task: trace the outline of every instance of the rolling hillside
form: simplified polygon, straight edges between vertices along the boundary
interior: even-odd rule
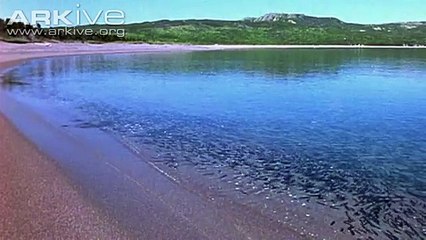
[[[58,36],[54,39],[61,40],[132,41],[130,42],[164,43],[211,44],[252,44],[259,45],[264,44],[273,45],[296,44],[304,44],[373,45],[426,45],[426,22],[412,22],[375,25],[368,25],[349,23],[344,22],[336,18],[328,17],[314,17],[301,14],[291,14],[271,13],[257,18],[248,18],[238,21],[214,20],[165,20],[124,25],[119,27],[126,30],[127,35],[124,39],[113,36],[104,37],[68,36]],[[96,30],[106,28],[118,28],[116,26],[95,25],[97,26],[84,26],[78,28],[91,28]],[[0,31],[5,29],[0,26]]]
[[[296,14],[267,14],[258,18],[248,18],[238,21],[200,20],[160,21],[126,25],[127,40],[133,41],[156,42],[172,42],[206,44],[340,44],[351,45],[355,44],[384,45],[426,45],[426,22],[398,23],[378,25],[366,25],[346,23],[335,18],[320,18]]]

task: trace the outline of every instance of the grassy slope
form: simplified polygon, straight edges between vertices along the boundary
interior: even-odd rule
[[[426,45],[426,22],[405,24],[400,23],[377,25],[366,25],[345,23],[335,18],[320,18],[301,15],[290,17],[281,15],[282,19],[250,19],[239,21],[205,20],[181,20],[171,21],[167,20],[124,25],[119,27],[125,29],[127,33],[125,41],[156,43],[177,43],[200,44],[268,44],[273,45],[284,44],[335,44],[352,45],[356,44],[373,45]],[[54,38],[60,40],[82,40],[115,41],[124,40],[113,36],[89,38],[78,36],[69,38],[65,37]],[[117,28],[117,26],[89,26],[94,29],[109,28]]]
[[[175,21],[163,21],[134,24],[124,26],[127,32],[127,41],[138,41],[158,43],[166,42],[181,43],[204,44],[358,44],[381,45],[401,45],[405,44],[416,45],[426,45],[426,23],[411,29],[398,24],[370,25],[350,24],[332,20],[318,20],[312,21],[306,21],[295,24],[287,21],[277,22],[231,21],[199,20]]]

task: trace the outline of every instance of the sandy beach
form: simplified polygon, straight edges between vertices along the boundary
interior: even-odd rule
[[[126,234],[118,228],[106,217],[98,213],[96,209],[81,197],[75,188],[58,170],[53,161],[43,154],[32,144],[25,139],[4,117],[0,116],[0,191],[0,239],[116,239],[125,238]]]
[[[118,143],[100,133],[89,134],[85,133],[78,137],[79,132],[67,132],[44,119],[43,116],[0,92],[0,145],[0,235],[2,239],[305,239],[302,235],[287,226],[252,209],[232,202],[226,199],[216,199],[185,188],[147,162],[143,161]],[[34,44],[20,45],[0,43],[0,69],[5,69],[29,59],[69,55],[135,53],[185,51],[220,49],[219,47],[165,45],[161,46],[114,44],[97,45],[75,44]]]
[[[16,61],[46,57],[74,55],[101,54],[137,53],[156,52],[188,51],[218,49],[218,47],[179,45],[159,45],[137,44],[122,44],[118,43],[102,44],[65,43],[43,43],[21,44],[15,44],[0,42],[0,57],[1,55],[0,64],[4,67],[10,65],[16,64]]]

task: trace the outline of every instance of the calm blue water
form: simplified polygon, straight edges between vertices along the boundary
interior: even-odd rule
[[[293,192],[310,203],[319,204],[344,213],[345,219],[336,229],[350,236],[379,239],[426,239],[426,50],[252,50],[248,51],[210,52],[146,55],[87,56],[36,60],[10,72],[4,77],[28,83],[28,85],[6,85],[15,94],[61,104],[87,113],[90,119],[80,127],[98,127],[123,137],[140,147],[149,146],[156,154],[155,160],[177,169],[184,163],[206,175],[226,181],[243,181],[244,185],[237,189],[249,195],[255,187],[267,189],[276,199]],[[332,222],[326,226],[333,228],[336,223]]]

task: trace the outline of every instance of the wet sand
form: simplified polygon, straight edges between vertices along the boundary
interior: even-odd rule
[[[306,239],[285,225],[264,215],[260,211],[234,202],[221,196],[201,194],[194,189],[188,189],[148,162],[141,159],[116,141],[97,130],[71,129],[63,129],[60,122],[50,121],[32,108],[10,97],[4,92],[0,92],[0,109],[3,114],[0,118],[0,238],[9,239]],[[0,43],[0,67],[7,68],[28,59],[55,56],[88,54],[161,52],[207,50],[204,46],[162,46],[111,44],[100,45],[66,44],[42,45],[38,44],[20,45]]]
[[[0,115],[0,217],[0,239],[116,239],[125,238],[126,234],[120,230],[106,217],[98,213],[96,209],[83,199],[73,185],[59,171],[52,160],[47,157],[21,135],[4,117]]]

